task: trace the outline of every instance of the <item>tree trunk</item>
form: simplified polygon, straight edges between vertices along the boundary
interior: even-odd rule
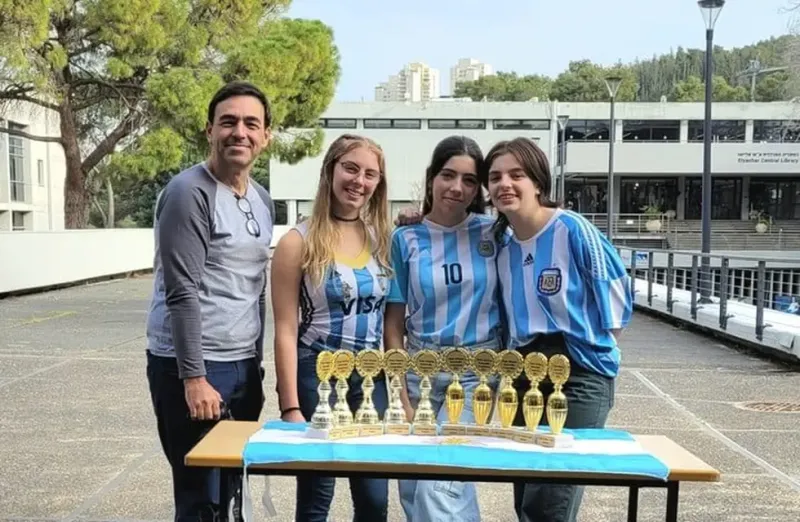
[[[83,172],[81,154],[78,143],[76,126],[69,96],[66,96],[60,111],[60,129],[66,163],[66,177],[64,189],[64,223],[66,229],[83,229],[87,227],[89,214],[90,200],[85,184],[85,173]]]
[[[108,211],[107,213],[106,228],[115,228],[115,199],[113,186],[108,176],[105,177],[105,182],[107,193],[108,202],[107,205]]]

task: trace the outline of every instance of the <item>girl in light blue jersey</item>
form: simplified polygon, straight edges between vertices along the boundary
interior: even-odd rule
[[[316,364],[317,355],[322,351],[380,349],[383,333],[384,308],[391,277],[387,193],[384,156],[379,146],[367,138],[346,134],[336,139],[329,148],[323,162],[318,190],[311,217],[286,233],[278,244],[273,257],[271,273],[272,297],[275,331],[275,361],[281,419],[290,422],[303,422],[311,419],[318,402]],[[296,522],[327,522],[335,484],[334,477],[317,476],[297,478]],[[358,522],[387,521],[388,479],[350,478],[350,484],[354,507],[354,520]],[[381,418],[388,404],[385,381],[380,374],[374,380],[373,402]],[[360,376],[354,371],[349,381],[348,402],[352,411],[356,410],[363,398]]]
[[[493,204],[498,209],[497,234],[501,238],[510,224],[514,232],[499,250],[497,262],[503,306],[508,319],[508,348],[519,350],[523,356],[535,350],[549,356],[562,352],[570,360],[572,371],[564,389],[569,404],[566,428],[603,428],[613,403],[615,380],[619,370],[620,354],[617,342],[622,329],[630,322],[633,301],[629,276],[613,245],[595,227],[579,214],[561,209],[549,198],[551,180],[548,158],[534,142],[525,137],[496,144],[486,156],[488,177],[484,180]],[[572,486],[526,484],[514,484],[515,509],[521,522],[575,522],[583,489]],[[523,375],[515,384],[522,398],[530,383]],[[539,387],[546,397],[552,392],[552,385],[547,380]],[[521,408],[514,424],[524,425]]]
[[[395,273],[386,311],[385,344],[386,349],[407,347],[410,356],[422,349],[442,350],[454,346],[500,349],[500,313],[497,297],[496,248],[492,232],[493,219],[484,213],[485,201],[480,184],[484,163],[482,154],[476,142],[468,137],[452,136],[438,143],[426,173],[422,221],[396,229],[392,236],[392,262]],[[399,486],[402,507],[409,522],[458,519],[468,522],[481,520],[474,483],[401,480]],[[451,374],[442,372],[432,378],[431,402],[440,422],[447,422],[445,391],[451,380]],[[474,374],[468,373],[459,378],[466,394],[461,423],[474,422],[470,398],[479,381]],[[413,371],[407,374],[407,393],[403,399],[409,421],[413,420],[411,406],[419,400],[419,378]]]

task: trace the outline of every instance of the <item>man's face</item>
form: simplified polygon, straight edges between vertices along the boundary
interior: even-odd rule
[[[208,124],[206,131],[212,153],[219,164],[241,169],[251,166],[261,152],[268,143],[270,138],[270,131],[265,126],[265,115],[263,106],[258,99],[252,96],[234,96],[220,102],[215,108],[214,121]]]

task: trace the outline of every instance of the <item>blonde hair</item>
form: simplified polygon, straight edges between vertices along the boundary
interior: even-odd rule
[[[365,147],[377,156],[380,172],[380,180],[373,194],[361,212],[361,217],[366,229],[367,240],[372,248],[372,255],[388,277],[392,274],[390,259],[390,233],[388,213],[388,190],[385,175],[385,159],[381,147],[369,138],[351,134],[343,134],[330,145],[324,158],[320,174],[320,180],[311,215],[308,219],[308,230],[302,256],[302,268],[309,276],[314,285],[320,285],[327,270],[333,262],[339,239],[339,231],[332,214],[333,185],[332,181],[335,167],[342,156],[360,147]]]

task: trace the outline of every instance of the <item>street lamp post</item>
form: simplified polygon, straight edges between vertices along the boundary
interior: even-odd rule
[[[718,17],[725,3],[725,0],[699,0],[698,3],[706,25],[705,80],[705,107],[703,141],[704,145],[702,187],[702,198],[701,215],[702,219],[701,254],[701,270],[700,303],[711,303],[712,283],[710,267],[711,233],[711,195],[712,189],[711,166],[713,75],[713,43],[714,27]]]
[[[606,199],[607,213],[607,236],[609,241],[613,243],[614,182],[614,153],[616,137],[615,104],[616,97],[620,86],[622,82],[622,77],[616,74],[611,74],[604,80],[609,93],[610,99],[609,145],[609,160]]]
[[[559,147],[558,156],[560,165],[559,174],[559,178],[557,200],[565,204],[565,173],[566,151],[566,130],[569,119],[569,115],[559,115],[557,118],[558,125],[561,137],[561,142]]]

